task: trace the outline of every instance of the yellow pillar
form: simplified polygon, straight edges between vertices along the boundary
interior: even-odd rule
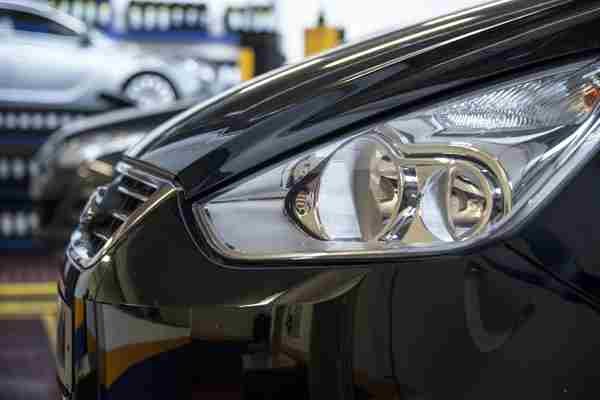
[[[305,41],[305,57],[339,45],[340,41],[340,32],[335,28],[323,25],[320,25],[316,27],[305,29],[304,35]]]
[[[254,77],[255,71],[255,54],[253,49],[249,47],[242,47],[239,52],[238,63],[240,69],[240,73],[242,81],[248,80]]]

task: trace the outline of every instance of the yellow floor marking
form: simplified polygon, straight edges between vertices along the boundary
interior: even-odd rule
[[[56,315],[44,315],[40,317],[43,324],[50,343],[50,347],[53,354],[56,358],[56,342],[57,324],[57,320]]]
[[[0,319],[30,319],[33,317],[40,319],[44,328],[45,333],[48,338],[50,349],[54,357],[56,357],[57,304],[56,301],[39,299],[17,301],[13,297],[28,296],[51,296],[53,297],[57,295],[57,283],[53,281],[51,282],[24,282],[0,283]]]
[[[11,315],[17,316],[28,315],[30,316],[35,315],[55,315],[57,311],[56,301],[42,301],[20,302],[6,302],[0,302],[0,317]]]
[[[9,296],[16,296],[39,295],[53,295],[57,294],[57,286],[56,282],[37,282],[33,283],[0,283],[0,297]]]

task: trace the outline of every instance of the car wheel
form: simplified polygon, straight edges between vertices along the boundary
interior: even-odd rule
[[[174,87],[167,79],[160,75],[153,73],[142,73],[131,78],[126,84],[124,88],[124,93],[127,97],[136,102],[139,107],[150,107],[167,104],[175,101],[177,97]]]

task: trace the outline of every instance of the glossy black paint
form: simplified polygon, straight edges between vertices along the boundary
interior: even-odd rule
[[[600,172],[600,155],[596,155],[528,225],[514,237],[465,254],[423,259],[363,263],[358,265],[295,264],[268,269],[258,264],[237,268],[211,255],[188,213],[192,201],[209,196],[226,185],[296,151],[391,115],[521,72],[571,60],[599,56],[600,2],[501,2],[498,6],[479,9],[377,38],[260,79],[175,120],[145,146],[130,153],[127,163],[182,185],[152,211],[97,263],[84,269],[67,259],[60,289],[71,308],[85,307],[85,321],[72,327],[87,337],[74,352],[74,387],[68,398],[122,399],[141,394],[146,398],[276,399],[414,399],[597,398],[600,391],[597,368],[600,296],[598,265],[600,238],[594,229],[600,194],[595,183]],[[182,331],[178,345],[130,362],[124,370],[119,368],[123,348],[147,344],[174,330]],[[139,324],[155,324],[142,330],[152,339],[132,337]],[[86,371],[81,356],[86,356],[92,371]],[[459,40],[451,40],[469,31],[474,34]],[[116,346],[126,337],[128,346]]]

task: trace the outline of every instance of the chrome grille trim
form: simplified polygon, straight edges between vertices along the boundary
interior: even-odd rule
[[[105,242],[109,240],[110,237],[104,233],[100,231],[94,230],[96,231],[92,231],[92,234]]]
[[[157,189],[165,185],[169,185],[173,183],[165,179],[151,175],[132,166],[123,162],[119,162],[115,168],[118,173],[122,174],[131,178],[142,182]]]
[[[116,211],[112,211],[111,214],[114,217],[119,220],[123,222],[125,222],[129,216],[121,212]]]
[[[117,164],[117,171],[123,176],[119,176],[115,179],[120,179],[124,176],[138,182],[152,187],[153,193],[145,197],[147,201],[143,201],[139,198],[123,191],[120,186],[120,182],[113,182],[117,192],[130,198],[122,201],[126,202],[132,198],[141,203],[128,213],[123,213],[122,210],[111,210],[110,215],[113,219],[108,226],[118,226],[113,230],[93,228],[88,231],[82,230],[79,226],[72,236],[71,242],[67,250],[67,257],[74,263],[83,269],[88,268],[100,261],[107,252],[121,241],[125,235],[149,213],[165,200],[176,194],[181,189],[170,182],[160,178],[155,178],[124,163]],[[92,238],[103,241],[100,246],[94,246]]]
[[[131,189],[124,187],[126,186],[119,185],[118,188],[117,188],[119,192],[123,193],[123,194],[134,198],[141,201],[141,202],[145,202],[148,200],[148,196],[146,196]]]

